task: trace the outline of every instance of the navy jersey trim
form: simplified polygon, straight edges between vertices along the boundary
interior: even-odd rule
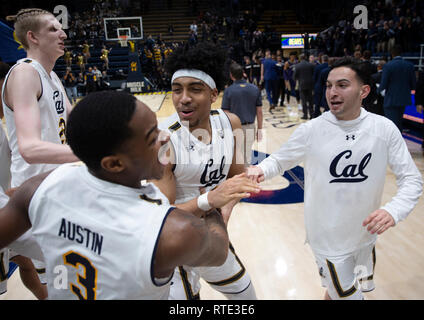
[[[176,131],[181,128],[181,124],[178,122],[174,123],[173,125],[169,126],[169,129],[173,131]]]
[[[153,270],[156,252],[160,236],[164,225],[167,218],[171,212],[175,209],[177,209],[175,207],[171,207],[167,212],[162,222],[156,241],[153,251],[151,262],[150,271],[151,280],[154,285],[158,287],[160,287],[164,286],[170,282],[173,276],[174,272],[173,271],[169,278],[165,283],[161,284],[156,283]]]

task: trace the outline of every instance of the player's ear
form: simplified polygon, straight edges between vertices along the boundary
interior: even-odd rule
[[[215,87],[215,89],[211,90],[211,101],[212,103],[216,102],[216,101],[218,97],[218,91]]]
[[[37,35],[33,31],[29,30],[26,35],[28,44],[31,43],[38,44],[39,42]]]
[[[124,162],[118,157],[115,155],[111,155],[105,157],[101,159],[100,164],[102,168],[106,171],[110,173],[118,173],[122,172],[125,168]]]
[[[371,90],[371,87],[368,85],[363,85],[360,92],[361,99],[365,99],[369,94]]]

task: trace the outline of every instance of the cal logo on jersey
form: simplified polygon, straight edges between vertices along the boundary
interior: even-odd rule
[[[365,181],[368,177],[364,171],[372,157],[371,153],[366,154],[360,162],[359,164],[349,164],[343,168],[339,163],[342,159],[348,159],[352,156],[353,152],[350,150],[346,150],[337,155],[331,163],[329,169],[330,173],[335,179],[331,180],[330,183],[355,183]]]
[[[53,94],[53,99],[55,104],[56,112],[60,115],[64,113],[63,94],[56,90]]]
[[[210,171],[208,170],[213,167],[214,162],[211,158],[206,165],[202,174],[200,181],[201,184],[205,187],[211,186],[215,184],[219,184],[221,180],[222,180],[227,176],[222,172],[224,171],[225,163],[225,156],[223,156],[221,162],[220,167],[217,169]]]

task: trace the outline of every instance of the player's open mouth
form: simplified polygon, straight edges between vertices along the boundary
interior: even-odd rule
[[[343,102],[337,101],[333,101],[332,100],[331,105],[335,107],[339,107]]]
[[[193,115],[194,111],[195,110],[183,110],[180,112],[182,116],[187,117],[189,117]]]

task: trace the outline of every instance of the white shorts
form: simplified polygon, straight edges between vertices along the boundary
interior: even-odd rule
[[[371,244],[356,251],[350,254],[336,257],[331,257],[318,254],[315,254],[316,261],[321,279],[322,286],[327,288],[330,298],[334,300],[363,300],[362,292],[366,292],[371,291],[375,288],[373,280],[374,269],[376,261],[375,244]]]
[[[200,277],[204,279],[208,284],[216,290],[224,294],[229,294],[234,295],[241,294],[243,291],[252,286],[250,277],[242,263],[235,253],[233,248],[230,244],[230,247],[227,258],[224,264],[218,267],[177,267],[172,278],[170,291],[169,300],[196,300],[200,299]]]

